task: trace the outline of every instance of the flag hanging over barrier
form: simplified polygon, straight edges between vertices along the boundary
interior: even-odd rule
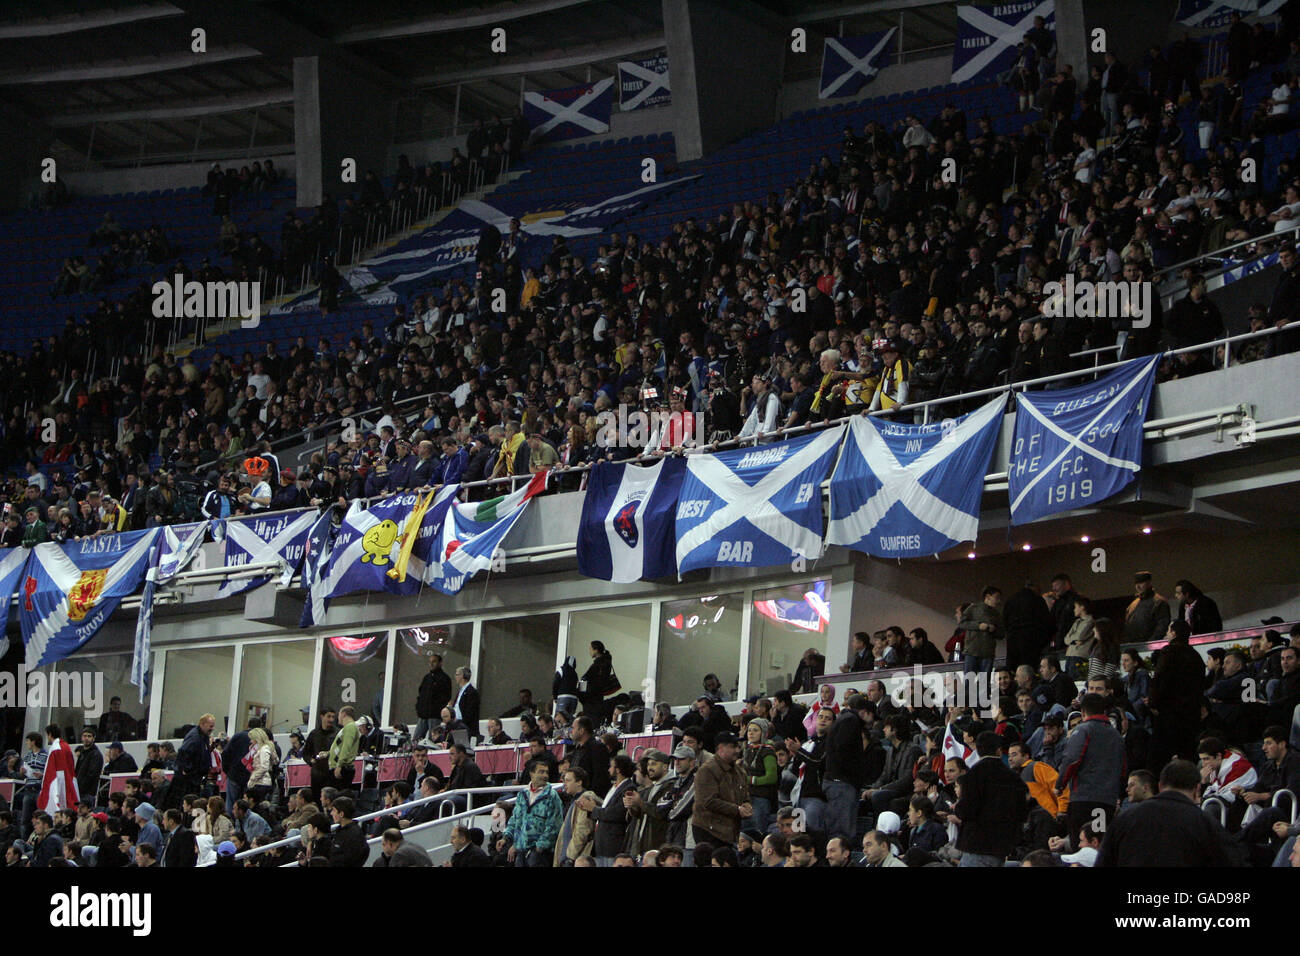
[[[325,588],[325,597],[332,599],[363,590],[409,595],[418,592],[437,534],[459,487],[454,485],[441,488],[437,494],[408,492],[390,496],[363,510],[354,507],[345,518],[333,547]]]
[[[577,539],[578,572],[589,577],[623,583],[666,576],[676,571],[674,518],[679,494],[686,468],[686,459],[674,457],[663,459],[647,468],[624,463],[597,465],[590,474]]]
[[[144,578],[160,528],[143,531],[118,533],[64,544],[46,543],[36,545],[31,551],[19,597],[19,612],[28,669],[65,659],[93,638],[124,597],[133,594]]]
[[[1143,429],[1161,355],[1132,360],[1094,382],[1070,389],[1018,393],[1014,435],[1008,470],[1011,523],[1017,526],[1056,513],[1094,505],[1124,489],[1142,468]]]
[[[779,443],[689,457],[675,518],[678,539],[676,549],[678,574],[698,568],[721,566],[759,567],[788,564],[795,559],[820,557],[823,531],[820,485],[830,471],[845,428],[841,426]]]
[[[609,132],[614,94],[614,77],[609,77],[588,85],[548,91],[524,92],[523,113],[530,130],[530,142],[556,141]]]
[[[819,98],[823,99],[856,95],[866,85],[874,80],[883,66],[887,65],[892,55],[891,42],[897,32],[897,27],[857,37],[826,37],[824,44]]]
[[[850,421],[848,438],[830,484],[831,509],[826,543],[841,545],[879,557],[918,557],[937,554],[963,541],[977,538],[983,483],[1000,431],[1005,400],[1001,395],[979,409],[957,419],[923,425],[898,424],[878,418],[855,417]]]
[[[622,61],[618,63],[619,101],[622,112],[668,105],[671,99],[667,54],[658,57],[634,61]]]
[[[957,6],[958,33],[953,55],[952,83],[962,83],[975,78],[1007,71],[1016,61],[1018,44],[1033,27],[1035,17],[1044,17],[1047,30],[1055,30],[1054,0],[1018,0],[993,6]]]
[[[159,543],[160,553],[157,563],[158,571],[158,584],[165,584],[186,568],[198,555],[206,538],[210,522],[205,520],[195,523],[164,527]]]
[[[1268,14],[1259,8],[1259,0],[1179,0],[1175,18],[1181,24],[1198,29],[1214,29],[1229,25],[1233,13],[1239,13],[1244,17],[1258,12],[1262,16]],[[1273,6],[1273,12],[1279,7],[1266,2],[1266,6]]]
[[[437,536],[438,550],[431,558],[425,574],[425,583],[447,594],[456,594],[478,572],[492,567],[497,549],[525,511],[529,501],[548,488],[549,472],[538,472],[527,485],[510,494],[479,503],[455,504],[449,510]]]
[[[270,513],[248,518],[224,520],[224,567],[233,570],[245,565],[279,564],[279,572],[271,570],[249,577],[223,580],[218,592],[218,598],[231,597],[261,586],[279,575],[286,584],[302,562],[307,534],[317,517],[316,510],[297,512]]]
[[[307,591],[300,623],[300,627],[309,627],[318,624],[323,624],[327,606],[326,596],[327,592],[325,577],[333,547],[339,528],[333,522],[335,507],[325,509],[313,524],[307,538],[302,568],[302,582]]]

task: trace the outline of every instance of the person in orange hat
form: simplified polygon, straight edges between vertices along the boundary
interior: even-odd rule
[[[272,489],[266,478],[269,468],[269,464],[264,458],[249,458],[244,461],[244,469],[249,479],[251,490],[241,492],[237,499],[254,512],[269,509],[272,499]]]

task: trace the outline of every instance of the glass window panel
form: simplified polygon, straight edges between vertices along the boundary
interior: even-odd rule
[[[621,685],[621,693],[642,692],[646,671],[651,611],[649,603],[618,607],[570,612],[567,636],[567,654],[576,658],[579,677],[584,674],[592,661],[590,641],[599,640],[611,655],[613,668]]]
[[[442,668],[451,680],[456,668],[470,665],[473,625],[469,622],[399,628],[395,664],[395,682],[392,699],[390,722],[406,724],[413,730],[418,721],[416,709],[419,687],[430,666],[430,656],[436,653],[442,655]]]
[[[754,591],[748,694],[758,693],[769,694],[781,689],[787,689],[805,651],[811,647],[824,655],[827,644],[826,635],[830,619],[830,603],[831,581],[819,578],[808,583]]]
[[[742,636],[743,592],[664,602],[662,606],[658,654],[655,700],[675,706],[689,703],[702,692],[704,676],[712,672],[719,679],[724,699],[734,700],[738,683]]]
[[[146,735],[150,695],[146,694],[145,703],[139,703],[139,689],[130,683],[132,654],[126,653],[67,659],[50,668],[41,669],[48,673],[56,670],[57,676],[48,687],[49,701],[59,705],[52,708],[50,720],[73,733],[64,739],[79,742],[81,730],[87,725],[96,730],[96,740],[106,744],[114,739],[127,740],[143,739]],[[116,714],[110,713],[112,697],[121,697]],[[88,718],[87,711],[103,711],[98,717]]]
[[[379,720],[377,701],[381,706],[386,656],[387,631],[372,631],[323,638],[324,647],[322,661],[319,700],[320,708],[331,707],[336,710],[346,704],[352,705],[358,715],[369,714]]]
[[[483,622],[480,671],[471,678],[481,695],[481,720],[500,714],[518,704],[518,690],[526,687],[533,691],[535,702],[549,701],[555,665],[559,625],[559,613],[550,613]]]
[[[310,712],[311,688],[316,642],[311,640],[248,644],[243,647],[239,684],[237,728],[246,726],[248,718],[255,715],[261,717],[271,733],[287,733],[299,729],[304,722],[302,714]]]
[[[206,713],[214,714],[217,731],[231,732],[229,703],[235,648],[231,646],[220,647],[171,649],[166,655],[163,701],[159,724],[159,735],[165,739],[180,737],[179,728],[196,723],[198,718]]]

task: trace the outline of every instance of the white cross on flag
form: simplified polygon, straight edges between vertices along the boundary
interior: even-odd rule
[[[670,86],[667,56],[637,61],[622,61],[618,63],[620,110],[624,112],[666,105],[671,102]]]
[[[1054,30],[1054,0],[1021,0],[994,6],[957,6],[958,37],[954,47],[951,83],[960,83],[982,76],[1008,70],[1014,62],[1018,45],[1034,24],[1034,18],[1040,16],[1045,19],[1047,29]]]
[[[590,85],[559,90],[524,93],[524,117],[530,128],[530,141],[555,141],[609,132],[613,100],[614,77],[608,77]]]
[[[819,99],[854,95],[875,78],[889,56],[889,46],[898,28],[856,37],[826,37],[824,45]]]
[[[1130,361],[1094,382],[1066,390],[1018,393],[1013,445],[1008,467],[1011,525],[1020,525],[1056,513],[1095,505],[1125,488],[1141,469],[1145,421],[1160,355]]]
[[[225,520],[224,567],[234,570],[241,566],[279,563],[281,575],[285,584],[299,566],[304,556],[306,538],[319,513],[314,508],[301,512],[273,513],[250,518]],[[227,578],[221,583],[217,597],[222,598],[236,595],[267,583],[275,574],[272,570],[252,577]]]
[[[831,509],[826,543],[842,545],[882,558],[917,557],[937,554],[963,541],[973,541],[977,537],[983,483],[1000,430],[1005,399],[1001,396],[962,418],[925,425],[896,424],[879,418],[853,418],[849,426],[849,437],[830,483]]]

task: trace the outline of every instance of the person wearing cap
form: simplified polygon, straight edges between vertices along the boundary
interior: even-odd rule
[[[143,802],[136,807],[134,819],[140,829],[135,841],[135,845],[149,844],[156,850],[161,846],[162,840],[161,830],[153,820],[156,814],[154,806],[147,802]]]
[[[392,443],[393,450],[388,468],[390,490],[395,492],[414,487],[410,481],[411,472],[416,462],[416,457],[412,452],[411,441],[407,438],[399,435]]]
[[[667,812],[670,806],[661,805],[661,798],[671,790],[674,773],[672,767],[672,758],[656,748],[649,748],[641,754],[647,785],[639,790],[628,791],[622,799],[632,818],[629,839],[629,852],[639,855],[664,844],[668,825]]]
[[[40,519],[41,510],[35,506],[28,506],[24,513],[25,523],[23,527],[21,543],[24,547],[32,548],[41,543],[49,541],[49,532],[46,523]]]
[[[280,488],[275,491],[271,504],[271,510],[292,510],[305,504],[302,493],[297,484],[297,476],[293,469],[285,468],[280,471]]]
[[[723,845],[734,845],[742,827],[753,815],[753,808],[749,800],[748,780],[739,762],[739,741],[735,734],[727,732],[716,735],[714,757],[696,772],[694,810],[690,821],[695,844],[706,842]]]
[[[1139,644],[1162,640],[1167,632],[1171,619],[1171,611],[1167,600],[1154,590],[1151,572],[1143,571],[1134,575],[1135,598],[1126,608],[1124,637],[1126,643]]]
[[[911,372],[911,364],[902,353],[902,348],[894,339],[879,339],[873,342],[873,353],[881,358],[882,364],[880,374],[868,411],[887,410],[907,403],[909,384]]]

